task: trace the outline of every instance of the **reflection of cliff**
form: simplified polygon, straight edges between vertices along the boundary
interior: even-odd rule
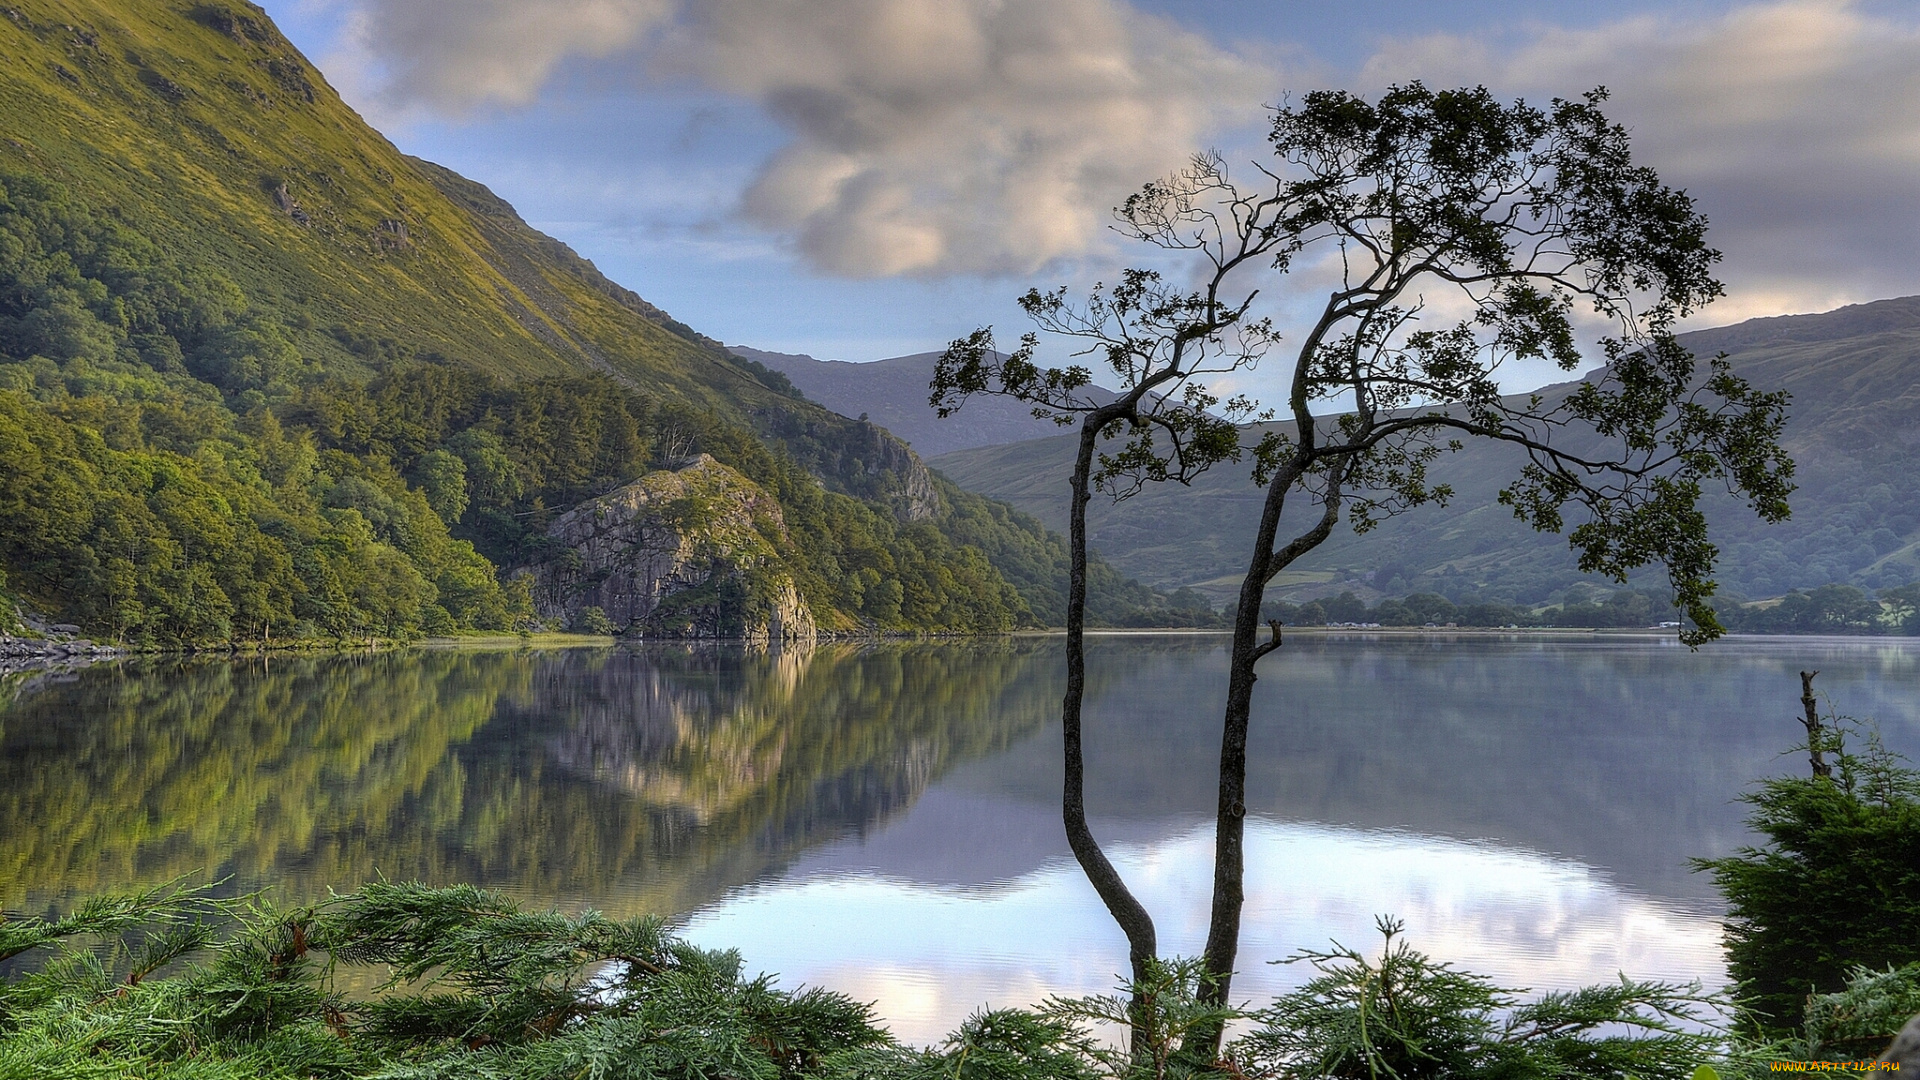
[[[684,656],[650,657],[654,662],[634,663],[632,655],[573,657],[542,667],[524,711],[560,722],[544,746],[554,761],[572,774],[620,789],[645,805],[682,812],[693,822],[704,823],[746,801],[778,774],[787,744],[794,686],[811,655],[805,650],[789,649],[767,654],[734,655],[730,672],[673,670],[657,661],[684,661]]]
[[[524,696],[506,705],[494,730],[516,747],[513,769],[542,775],[513,812],[524,828],[548,828],[566,852],[468,848],[477,858],[521,858],[506,876],[545,896],[594,895],[601,905],[659,911],[683,911],[729,887],[756,878],[813,842],[872,826],[915,800],[931,781],[954,764],[1000,751],[1046,722],[1058,691],[1051,668],[1030,646],[991,641],[958,645],[854,647],[758,651],[735,647],[653,647],[637,652],[567,654],[542,665]],[[476,865],[489,878],[494,866]]]
[[[584,903],[623,912],[684,910],[774,867],[811,842],[867,827],[906,806],[951,765],[1003,749],[1050,718],[1059,692],[1051,665],[1031,645],[993,641],[954,645],[757,651],[731,646],[532,652],[414,652],[368,657],[133,665],[91,671],[0,709],[0,907],[47,903],[71,894],[194,873],[233,874],[239,887],[281,883],[292,897],[312,896],[374,876],[499,884],[541,902]]]

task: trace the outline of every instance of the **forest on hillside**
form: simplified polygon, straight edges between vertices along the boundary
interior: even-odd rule
[[[141,231],[41,177],[0,176],[0,520],[0,562],[14,598],[120,643],[166,645],[301,638],[405,637],[524,626],[533,615],[528,595],[500,572],[542,558],[551,515],[691,453],[710,453],[776,495],[792,539],[783,555],[804,596],[830,630],[996,632],[1053,618],[1064,562],[1059,542],[1031,519],[947,485],[938,519],[904,523],[881,502],[829,491],[780,444],[771,444],[708,408],[592,371],[513,380],[349,326],[322,327],[371,371],[370,378],[310,360],[295,343],[313,321],[258,305],[225,273],[178,260]],[[1109,620],[1150,621],[1166,601],[1103,570]]]

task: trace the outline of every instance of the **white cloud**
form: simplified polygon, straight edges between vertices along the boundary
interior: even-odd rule
[[[1389,43],[1367,64],[1362,81],[1371,86],[1418,77],[1433,83],[1485,83],[1505,93],[1568,96],[1601,84],[1614,93],[1607,111],[1632,129],[1637,155],[1695,196],[1712,223],[1710,241],[1725,252],[1729,297],[1708,310],[1705,322],[1717,323],[1788,311],[1822,310],[1845,303],[1920,290],[1920,266],[1911,257],[1920,241],[1920,27],[1871,15],[1847,0],[1794,0],[1743,7],[1715,19],[1686,21],[1647,16],[1587,30],[1543,29],[1509,50],[1444,35]]]
[[[1023,274],[1101,246],[1109,208],[1146,178],[1166,171],[1281,95],[1281,69],[1305,71],[1275,42],[1257,63],[1117,0],[336,0],[354,6],[361,63],[342,63],[350,83],[375,73],[385,109],[458,111],[482,104],[531,102],[569,57],[603,57],[607,69],[646,80],[677,79],[757,105],[776,121],[787,140],[747,171],[731,212],[780,238],[815,268],[849,277]],[[1646,16],[1578,30],[1539,24],[1489,37],[1437,35],[1386,41],[1357,76],[1362,87],[1418,77],[1435,84],[1480,84],[1538,99],[1606,84],[1615,94],[1608,111],[1632,127],[1639,155],[1696,196],[1712,221],[1731,295],[1706,313],[1710,323],[1920,291],[1920,213],[1920,28],[1843,0],[1788,0],[1744,6],[1712,18]],[[636,109],[648,107],[648,92],[629,81]]]
[[[764,163],[738,203],[745,218],[781,234],[816,268],[851,277],[1032,272],[1052,259],[1084,253],[1103,236],[1111,208],[1144,181],[1181,165],[1222,123],[1251,118],[1278,87],[1270,72],[1116,0],[688,0],[675,11],[674,0],[364,0],[358,38],[369,67],[388,72],[383,104],[457,110],[480,104],[529,102],[568,56],[613,56],[654,78],[679,78],[757,103],[777,119],[791,139]]]
[[[675,0],[374,0],[360,6],[354,28],[355,46],[376,59],[388,78],[381,95],[387,104],[422,105],[454,113],[485,103],[524,104],[533,100],[557,66],[569,56],[605,57],[631,46],[645,31],[672,16]]]
[[[1247,822],[1248,874],[1235,999],[1263,1004],[1313,975],[1308,966],[1269,963],[1334,940],[1365,950],[1379,947],[1372,920],[1383,912],[1405,918],[1409,942],[1436,959],[1536,993],[1612,982],[1624,971],[1636,977],[1719,985],[1725,978],[1716,920],[1624,888],[1588,866],[1527,851],[1416,835],[1252,818]],[[820,985],[875,1004],[888,1029],[909,1042],[933,1043],[977,1008],[1031,1006],[1050,993],[1066,996],[1111,992],[1126,957],[1125,942],[1076,866],[1059,859],[1002,884],[959,889],[868,873],[790,876],[738,890],[689,916],[683,932],[695,943],[740,948],[750,970],[778,971],[784,985]],[[1158,924],[1163,950],[1170,955],[1197,955],[1206,937],[1214,832],[1209,825],[1186,827],[1148,843],[1112,843],[1109,853]]]
[[[1169,24],[1141,16],[1113,0],[788,0],[718,0],[697,7],[686,62],[713,86],[761,101],[792,131],[795,140],[767,163],[742,204],[751,219],[791,234],[811,262],[830,271],[857,276],[949,272],[1030,272],[1052,258],[1084,252],[1101,234],[1113,205],[1144,181],[1180,165],[1235,108],[1249,116],[1272,88],[1256,68]]]

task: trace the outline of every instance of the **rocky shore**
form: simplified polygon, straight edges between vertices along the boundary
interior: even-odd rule
[[[15,673],[77,668],[120,656],[123,651],[115,647],[99,644],[80,636],[80,628],[69,624],[43,624],[29,617],[23,620],[25,633],[21,634],[0,634],[0,675]]]

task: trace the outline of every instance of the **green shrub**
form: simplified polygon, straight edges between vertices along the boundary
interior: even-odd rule
[[[1364,1080],[1682,1080],[1709,1059],[1744,1075],[1767,1048],[1741,1050],[1723,1036],[1725,1001],[1688,987],[1628,981],[1523,1001],[1520,993],[1433,961],[1396,940],[1398,924],[1382,922],[1387,942],[1377,961],[1340,947],[1299,956],[1319,971],[1304,987],[1251,1014],[1198,1004],[1199,963],[1177,959],[1155,964],[1136,1016],[1132,994],[1051,1000],[1038,1008],[980,1011],[935,1047],[905,1047],[876,1026],[868,1008],[827,990],[780,991],[767,977],[745,979],[737,952],[700,950],[672,936],[658,919],[613,920],[596,913],[527,912],[497,891],[378,882],[311,907],[283,908],[254,897],[215,899],[208,890],[174,886],[89,900],[64,918],[0,920],[0,1078],[425,1078],[668,1080],[1178,1080],[1203,1076]],[[1253,1028],[1228,1046],[1225,1061],[1183,1062],[1181,1037],[1226,1019],[1250,1020]],[[1862,975],[1828,1013],[1857,1018],[1890,999],[1882,977]],[[1135,1022],[1147,1033],[1138,1058],[1101,1040]],[[1844,1038],[1842,1020],[1822,1029]]]
[[[0,983],[0,1077],[480,1077],[729,1078],[767,1080],[813,1074],[833,1054],[894,1046],[862,1005],[826,990],[780,991],[766,978],[743,979],[737,953],[700,950],[669,935],[659,919],[611,920],[597,913],[527,912],[501,894],[470,887],[437,888],[381,882],[310,908],[286,909],[255,900],[217,901],[204,890],[164,889],[91,901],[63,920],[0,920],[0,960],[40,952],[30,971]],[[386,972],[371,992],[345,993],[344,981],[367,969]]]
[[[1694,987],[1627,980],[1522,1001],[1519,993],[1432,959],[1395,940],[1401,924],[1384,919],[1378,924],[1385,941],[1378,961],[1336,944],[1329,952],[1304,952],[1293,959],[1310,963],[1319,973],[1300,989],[1251,1014],[1256,1028],[1227,1047],[1227,1055],[1247,1077],[1426,1080],[1517,1080],[1521,1078],[1683,1080],[1710,1057],[1719,1058],[1729,1047],[1716,1024],[1729,1013],[1729,1003]]]
[[[1783,1037],[1813,1018],[1806,1011],[1809,995],[1838,993],[1860,969],[1879,970],[1920,961],[1920,775],[1887,750],[1875,734],[1844,717],[1830,717],[1810,734],[1819,758],[1832,754],[1828,775],[1768,779],[1743,799],[1753,807],[1747,826],[1768,839],[1764,848],[1745,847],[1722,859],[1696,860],[1696,867],[1708,870],[1730,906],[1725,938],[1730,971],[1766,1029]]]
[[[616,634],[618,630],[602,609],[597,606],[589,606],[583,611],[576,629],[581,633],[610,636]]]
[[[1806,1001],[1804,1029],[1798,1044],[1792,1047],[1789,1056],[1799,1060],[1853,1060],[1878,1057],[1910,1017],[1920,1014],[1920,963],[1875,971],[1861,967],[1851,972],[1844,989],[1836,993],[1810,996]]]

